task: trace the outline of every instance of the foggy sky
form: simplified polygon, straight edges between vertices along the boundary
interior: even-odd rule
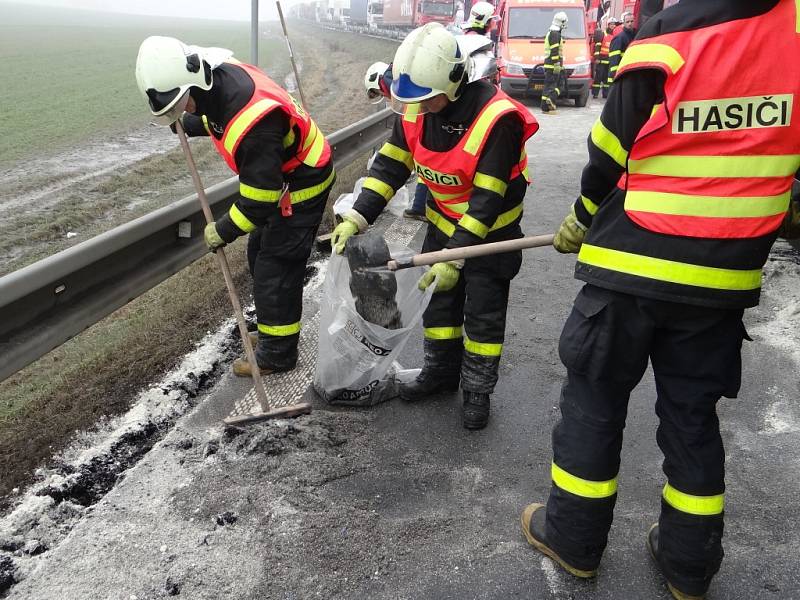
[[[53,6],[134,14],[234,20],[250,21],[252,0],[88,0],[11,0],[18,4]],[[274,0],[259,0],[259,20],[267,20],[278,19]],[[292,4],[293,0],[280,0],[284,8]]]

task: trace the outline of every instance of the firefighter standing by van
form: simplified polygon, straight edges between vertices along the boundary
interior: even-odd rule
[[[578,252],[575,277],[586,282],[560,335],[559,354],[568,371],[560,402],[562,416],[553,433],[552,487],[547,505],[531,504],[522,512],[522,530],[530,543],[577,577],[594,577],[606,545],[617,496],[620,455],[629,396],[651,362],[656,382],[657,441],[663,453],[666,482],[662,492],[660,519],[648,532],[646,544],[675,599],[702,598],[722,561],[725,455],[715,406],[721,397],[736,398],[741,382],[741,343],[748,338],[742,321],[743,309],[758,305],[762,269],[788,208],[794,174],[800,166],[800,115],[792,109],[800,95],[800,29],[794,0],[713,0],[678,4],[653,17],[627,51],[603,111],[589,138],[589,163],[582,173],[581,194],[553,242],[560,252]],[[781,69],[766,69],[747,54],[729,51],[743,38],[781,58]]]
[[[556,101],[561,94],[566,91],[566,74],[563,61],[563,48],[564,44],[563,33],[568,24],[566,12],[560,11],[554,14],[552,23],[545,37],[545,55],[544,62],[545,80],[541,100],[541,109],[543,113],[556,112]]]
[[[226,214],[205,228],[205,240],[212,251],[249,232],[248,261],[252,276],[258,326],[256,360],[263,374],[291,370],[296,364],[302,306],[302,294],[306,265],[335,175],[329,145],[315,123],[298,102],[256,67],[234,60],[230,51],[187,46],[174,38],[151,37],[142,42],[137,60],[136,73],[140,90],[148,101],[152,113],[169,124],[180,118],[184,110],[189,114],[182,120],[189,135],[208,135],[230,168],[239,175],[239,196]],[[250,365],[245,359],[237,359],[233,365],[234,374],[250,377]]]
[[[625,12],[622,16],[622,30],[615,34],[610,44],[608,78],[608,86],[611,86],[617,73],[622,60],[627,49],[636,36],[637,32],[634,26],[634,15],[630,12]]]
[[[609,60],[610,47],[613,37],[613,31],[619,22],[615,17],[610,16],[606,25],[600,32],[600,39],[595,42],[594,57],[595,70],[592,87],[592,97],[597,99],[602,91],[602,98],[608,98]]]
[[[332,241],[335,251],[341,253],[348,238],[372,224],[398,189],[403,186],[413,168],[426,181],[430,191],[426,212],[429,223],[422,252],[522,237],[520,225],[524,196],[529,182],[525,142],[539,127],[528,110],[483,79],[467,84],[468,58],[460,52],[455,37],[439,24],[430,23],[411,32],[398,48],[393,64],[392,98],[397,111],[402,113],[388,142],[380,149],[353,209],[334,230]],[[470,430],[484,428],[489,420],[490,396],[496,384],[504,337],[509,285],[521,266],[521,252],[436,264],[418,282],[421,290],[436,282],[436,292],[424,314],[424,366],[416,381],[402,387],[400,396],[411,402],[439,392],[457,390],[460,384],[463,394],[463,425]]]

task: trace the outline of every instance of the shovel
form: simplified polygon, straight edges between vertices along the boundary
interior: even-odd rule
[[[391,271],[455,260],[466,259],[477,257],[497,254],[532,248],[552,245],[554,234],[531,236],[517,239],[481,244],[459,248],[447,249],[415,255],[409,258],[389,260],[386,265],[387,269]]]

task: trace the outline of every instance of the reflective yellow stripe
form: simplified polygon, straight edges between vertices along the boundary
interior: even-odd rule
[[[492,103],[488,108],[486,108],[473,126],[464,145],[464,151],[472,155],[476,155],[482,142],[484,139],[490,126],[496,117],[508,110],[514,110],[514,105],[508,99],[503,99]]]
[[[761,282],[761,270],[738,270],[709,267],[661,259],[599,247],[584,243],[581,248],[578,258],[579,262],[632,275],[679,284],[715,289],[748,291],[758,289]]]
[[[206,131],[209,135],[213,135],[211,133],[211,128],[208,122],[207,116],[206,115],[202,115],[201,119],[203,124],[203,126]]]
[[[666,155],[640,159],[631,159],[628,163],[628,172],[632,174],[641,174],[678,177],[718,178],[771,177],[788,177],[794,175],[800,166],[800,154],[788,155],[742,156],[674,156]]]
[[[724,495],[722,494],[711,496],[695,496],[681,492],[667,483],[664,488],[662,495],[666,502],[679,511],[690,514],[702,516],[707,516],[721,514],[724,509]]]
[[[249,126],[258,118],[268,111],[280,105],[277,101],[269,99],[262,99],[255,103],[238,116],[229,126],[223,141],[223,145],[226,151],[230,154],[233,150],[238,139]]]
[[[491,228],[490,231],[495,231],[512,223],[519,218],[523,210],[523,204],[522,202],[506,212],[500,214]]]
[[[490,228],[473,217],[468,214],[464,214],[457,223],[462,227],[482,239],[485,238],[488,233]]]
[[[473,341],[466,335],[464,335],[464,348],[471,353],[486,356],[498,357],[502,354],[503,343],[482,343]]]
[[[553,462],[551,468],[551,474],[552,480],[557,486],[563,490],[578,496],[586,498],[598,499],[610,497],[617,492],[617,478],[605,481],[593,481],[580,478],[575,476],[560,468]]]
[[[311,147],[306,156],[302,162],[307,165],[312,166],[316,166],[323,153],[325,145],[325,140],[324,136],[313,121],[311,121],[311,129],[309,133],[309,137],[314,137],[311,141]],[[310,140],[306,140],[307,145]]]
[[[283,141],[283,145],[284,149],[288,148],[294,144],[296,136],[294,128],[290,126],[289,132],[284,136]]]
[[[273,336],[280,336],[280,337],[292,335],[300,332],[301,328],[301,322],[297,322],[287,325],[267,325],[258,323],[258,332]]]
[[[393,197],[395,192],[391,186],[373,177],[367,177],[362,186],[363,189],[367,189],[375,192],[382,196],[388,202]]]
[[[409,170],[413,170],[414,163],[410,152],[402,149],[388,142],[387,142],[380,148],[379,153],[395,160],[405,165]]]
[[[449,237],[452,236],[455,231],[455,225],[446,219],[446,218],[435,211],[428,206],[426,206],[426,217],[428,221]]]
[[[333,182],[336,175],[333,169],[324,182],[310,187],[294,191],[290,193],[290,200],[291,204],[299,203],[308,200],[317,196],[327,189]]]
[[[478,172],[477,171],[472,182],[474,186],[494,192],[501,196],[505,195],[507,187],[507,183],[495,177]]]
[[[460,339],[462,336],[462,326],[456,327],[436,327],[424,328],[424,337],[433,340],[441,340]]]
[[[591,140],[597,147],[608,155],[620,166],[625,167],[628,155],[628,153],[622,146],[619,140],[602,122],[599,117],[591,131]]]
[[[461,193],[447,194],[436,191],[429,187],[430,192],[433,197],[440,201],[447,201],[466,196],[468,196],[470,192]],[[452,208],[452,205],[449,207]]]
[[[410,122],[416,122],[420,107],[419,103],[413,103],[406,105],[403,117],[404,120]]]
[[[256,229],[256,225],[251,222],[239,209],[234,203],[229,210],[229,215],[234,224],[240,229],[246,233],[248,233]]]
[[[622,51],[620,50],[614,50],[609,53],[609,57],[610,57],[623,54],[622,53]]]
[[[253,187],[240,182],[240,195],[251,200],[263,202],[277,202],[281,196],[282,190],[266,190]]]
[[[684,65],[685,61],[678,51],[670,46],[663,44],[645,43],[629,45],[620,64],[620,68],[634,67],[639,63],[649,64],[658,63],[665,65],[672,74],[676,74]]]
[[[581,195],[581,201],[583,205],[587,212],[591,215],[595,215],[599,209],[599,205],[598,205],[588,198],[588,197]]]
[[[762,217],[775,215],[786,212],[791,194],[790,190],[777,196],[755,197],[721,197],[688,195],[658,192],[636,191],[628,191],[625,200],[625,209],[630,210],[673,215],[701,217]]]
[[[796,0],[796,33],[800,33],[800,0]]]
[[[651,118],[656,114],[661,107],[662,107],[663,103],[657,103],[656,105],[655,103],[651,111]]]

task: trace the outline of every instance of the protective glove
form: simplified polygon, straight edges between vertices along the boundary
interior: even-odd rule
[[[556,250],[561,253],[578,253],[584,239],[586,233],[587,227],[578,221],[573,207],[570,212],[565,218],[554,237],[553,245]]]
[[[778,237],[788,240],[792,240],[800,238],[800,196],[796,196],[791,199],[788,210],[779,229]]]
[[[226,242],[220,236],[217,231],[215,222],[211,222],[206,225],[204,232],[204,239],[210,251],[214,252],[219,248],[225,246]]]
[[[333,250],[338,254],[342,254],[348,239],[355,234],[366,229],[367,225],[366,219],[359,213],[354,210],[349,210],[343,217],[344,220],[332,231],[331,242]]]
[[[563,68],[562,65],[556,64],[558,65],[554,65],[553,70],[554,75],[559,75],[561,72]]]
[[[447,261],[449,262],[438,263],[434,264],[431,269],[424,274],[418,282],[418,288],[424,291],[435,280],[437,284],[434,293],[443,292],[450,290],[457,284],[460,274],[460,270],[464,261]]]

